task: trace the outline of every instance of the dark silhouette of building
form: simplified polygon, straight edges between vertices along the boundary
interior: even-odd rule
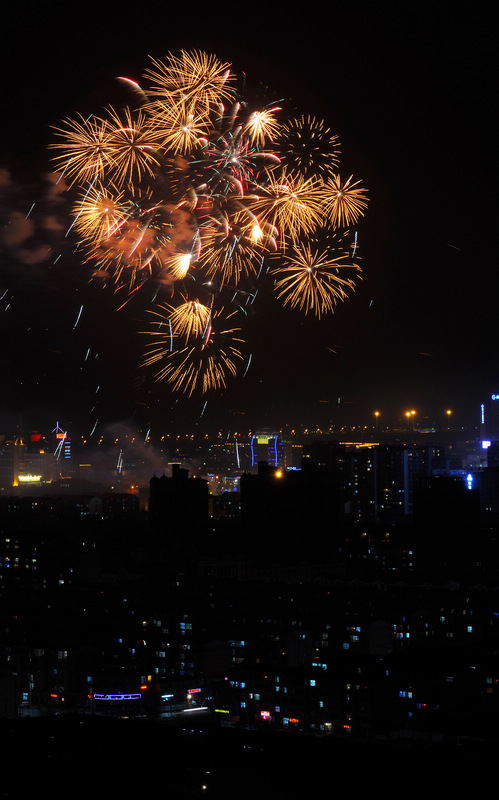
[[[302,470],[289,471],[271,466],[266,462],[259,462],[257,475],[243,474],[240,481],[241,509],[245,554],[255,556],[262,560],[285,562],[312,558],[326,561],[337,550],[342,510],[341,503],[341,486],[336,472],[325,468],[321,469],[309,459],[302,459]]]
[[[207,481],[201,478],[189,477],[189,472],[178,464],[172,464],[172,476],[168,477],[164,475],[160,477],[154,476],[150,481],[150,491],[149,514],[152,522],[165,528],[170,537],[176,531],[180,542],[186,536],[190,536],[198,542],[201,535],[205,533],[208,520],[209,495]]]
[[[468,489],[465,481],[461,478],[446,476],[433,476],[421,480],[414,490],[414,547],[418,567],[430,569],[465,569],[473,566],[481,551],[480,538],[480,498],[478,489]]]

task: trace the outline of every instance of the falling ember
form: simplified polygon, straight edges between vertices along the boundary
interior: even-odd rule
[[[92,265],[92,274],[126,293],[122,308],[151,285],[153,310],[143,366],[154,368],[156,380],[166,381],[173,391],[191,394],[225,388],[227,380],[242,370],[246,373],[251,361],[239,350],[244,343],[228,320],[236,310],[248,315],[267,272],[266,263],[272,258],[275,294],[282,303],[303,313],[328,314],[354,290],[359,274],[357,233],[350,247],[311,247],[331,226],[338,232],[356,223],[367,207],[367,194],[358,181],[339,177],[339,140],[322,121],[308,115],[287,120],[280,105],[255,107],[238,96],[238,82],[230,65],[203,51],[180,51],[180,55],[168,54],[163,61],[153,59],[144,76],[146,87],[128,77],[118,79],[133,93],[134,107],[68,120],[56,129],[56,166],[76,191],[71,232],[79,237],[78,248]]]

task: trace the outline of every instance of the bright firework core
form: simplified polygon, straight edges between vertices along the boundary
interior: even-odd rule
[[[144,89],[134,81],[121,79],[132,90],[136,108],[110,109],[106,117],[69,120],[57,131],[60,141],[55,162],[78,191],[73,225],[96,276],[130,292],[151,281],[167,303],[158,303],[152,313],[144,365],[153,367],[157,380],[166,380],[174,390],[190,394],[219,388],[244,365],[240,321],[255,298],[259,280],[271,260],[277,299],[299,311],[321,315],[333,312],[337,302],[346,299],[361,271],[350,245],[348,228],[355,225],[367,206],[366,190],[351,176],[346,182],[336,171],[339,160],[337,138],[316,118],[280,119],[281,106],[255,108],[238,96],[236,79],[228,65],[207,53],[181,51],[180,56],[168,55],[164,62],[154,60],[144,76],[150,87]],[[333,244],[312,251],[309,241],[326,230]]]

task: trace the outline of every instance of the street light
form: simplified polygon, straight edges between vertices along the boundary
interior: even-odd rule
[[[409,410],[411,411],[406,411],[405,414],[408,420],[412,417],[412,429],[414,432],[415,428],[415,417],[416,411],[414,410]]]

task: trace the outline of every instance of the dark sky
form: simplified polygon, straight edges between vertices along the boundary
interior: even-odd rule
[[[436,422],[449,406],[464,425],[485,395],[499,390],[496,341],[497,269],[496,225],[497,127],[495,120],[497,19],[480,4],[430,3],[335,3],[320,13],[316,6],[273,4],[149,4],[125,12],[90,2],[70,12],[68,4],[22,5],[8,12],[4,29],[3,150],[0,166],[7,170],[0,188],[0,224],[11,234],[0,241],[0,319],[2,339],[2,415],[24,415],[26,425],[39,426],[56,417],[88,434],[95,424],[131,418],[141,426],[219,425],[225,429],[264,425],[325,425],[330,420],[369,423],[376,407],[392,422],[408,407]],[[92,286],[60,227],[68,212],[67,200],[56,199],[47,177],[52,126],[67,116],[95,111],[123,96],[114,78],[119,75],[140,79],[150,55],[158,58],[181,49],[199,48],[215,53],[270,97],[283,98],[300,112],[324,118],[342,142],[341,170],[358,176],[369,190],[370,207],[358,229],[364,278],[355,295],[331,317],[320,321],[282,310],[271,300],[262,299],[246,333],[253,356],[248,375],[229,384],[226,391],[189,401],[150,381],[140,367],[140,309],[132,304],[117,313],[115,297]],[[23,240],[24,218],[34,201],[32,238]],[[51,256],[37,259],[48,245]]]

